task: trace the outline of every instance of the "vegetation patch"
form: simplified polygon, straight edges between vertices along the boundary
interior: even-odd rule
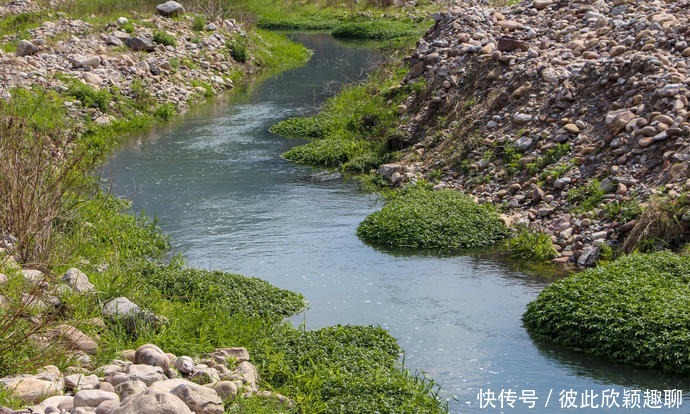
[[[492,245],[504,237],[507,230],[500,220],[496,211],[490,204],[479,205],[469,197],[454,190],[447,189],[435,191],[423,184],[402,190],[385,204],[384,208],[367,217],[358,227],[357,234],[362,240],[372,245],[393,248],[435,249],[454,250]]]
[[[525,227],[521,227],[513,236],[505,240],[504,244],[504,248],[509,252],[510,256],[515,258],[529,261],[540,262],[546,261],[556,257],[557,253],[554,247],[550,236],[546,233],[533,231]]]
[[[228,313],[238,313],[247,315],[281,319],[305,309],[306,305],[303,295],[278,288],[263,280],[217,271],[208,271],[192,268],[155,267],[144,272],[144,279],[152,286],[159,290],[167,299],[180,302],[199,301],[208,301],[226,309]]]
[[[687,299],[690,294],[690,257],[661,252],[650,254],[633,254],[556,282],[544,289],[535,301],[529,304],[523,318],[524,324],[534,336],[550,340],[569,348],[640,366],[685,374],[690,373],[690,355],[687,351],[690,346],[690,310]]]
[[[335,38],[365,39],[382,40],[408,36],[418,33],[418,28],[411,24],[399,21],[391,21],[369,20],[358,22],[350,22],[344,23],[336,27],[331,33]]]

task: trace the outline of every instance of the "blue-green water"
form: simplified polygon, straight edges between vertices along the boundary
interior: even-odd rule
[[[183,254],[190,265],[261,277],[281,287],[302,292],[312,305],[309,311],[293,319],[312,329],[334,324],[378,324],[390,330],[406,351],[405,365],[412,370],[423,370],[442,386],[441,396],[450,400],[451,412],[561,412],[560,392],[574,390],[578,412],[611,411],[600,408],[582,408],[584,393],[598,394],[595,404],[604,402],[601,395],[609,390],[620,393],[614,401],[621,406],[616,412],[689,412],[690,400],[679,410],[642,408],[622,409],[626,391],[690,389],[688,380],[624,367],[534,342],[521,326],[520,317],[526,306],[547,283],[544,279],[521,273],[496,260],[474,256],[443,257],[393,255],[366,246],[355,237],[355,228],[366,216],[380,207],[372,196],[360,192],[355,182],[287,162],[278,156],[301,141],[281,139],[267,132],[268,126],[287,117],[310,113],[343,82],[358,80],[381,56],[368,48],[336,43],[327,35],[306,35],[296,37],[316,52],[307,66],[279,75],[195,109],[174,122],[130,141],[108,164],[115,193],[133,198],[135,209],[157,217],[164,231],[172,237],[175,251]],[[516,393],[514,408],[492,401],[497,408],[481,408],[478,391],[499,393],[510,389]],[[534,409],[518,397],[527,396],[531,390],[538,396]],[[640,406],[646,401],[641,393]]]

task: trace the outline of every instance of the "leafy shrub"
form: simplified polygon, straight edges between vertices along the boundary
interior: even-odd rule
[[[550,340],[567,347],[623,362],[645,367],[686,374],[690,371],[690,311],[687,300],[690,294],[690,257],[680,256],[667,252],[650,254],[633,254],[556,282],[544,289],[535,301],[529,304],[523,318],[524,324],[534,336]]]
[[[593,179],[586,184],[569,190],[567,194],[567,201],[574,205],[573,211],[580,213],[590,211],[597,207],[605,194],[605,191],[601,189],[599,180]]]
[[[554,247],[550,236],[545,233],[532,231],[525,227],[521,227],[515,235],[505,241],[504,246],[511,256],[515,258],[531,261],[546,261],[555,257],[557,253]]]
[[[282,158],[301,164],[329,167],[339,167],[349,161],[376,151],[375,146],[377,144],[359,140],[341,140],[329,138],[318,140],[299,146],[293,148],[282,154]]]
[[[231,57],[236,61],[241,63],[245,63],[249,60],[248,39],[244,36],[237,35],[231,39],[226,42],[226,46],[229,52]]]
[[[204,28],[206,24],[206,19],[202,16],[195,16],[192,25],[192,30],[195,31],[202,31]]]
[[[398,248],[435,249],[452,250],[485,246],[493,244],[505,236],[506,230],[494,208],[488,204],[480,205],[467,196],[450,189],[434,191],[423,185],[418,185],[401,191],[380,210],[367,217],[358,227],[357,234],[362,240],[373,245]]]
[[[80,80],[72,79],[69,85],[68,93],[72,96],[80,101],[84,106],[89,107],[97,108],[103,112],[108,111],[108,105],[112,98],[111,94],[105,89],[98,90]]]
[[[170,120],[176,115],[177,111],[176,107],[173,103],[164,103],[158,106],[154,111],[154,115],[158,118],[165,120]]]
[[[135,32],[135,28],[134,25],[130,22],[129,22],[122,24],[120,27],[121,29],[130,34],[134,33]]]
[[[367,20],[369,21],[343,23],[334,29],[331,34],[336,38],[369,39],[381,40],[414,35],[417,31],[416,27],[404,22],[393,21]]]
[[[174,36],[166,33],[165,31],[155,30],[153,36],[153,41],[158,44],[161,44],[165,46],[176,46],[176,40]]]
[[[305,303],[302,295],[286,290],[280,289],[263,280],[244,276],[216,271],[207,271],[191,268],[154,267],[144,274],[146,281],[168,298],[183,302],[194,301],[213,303],[226,309],[227,313],[235,313],[272,318],[280,318],[290,316],[304,309]]]

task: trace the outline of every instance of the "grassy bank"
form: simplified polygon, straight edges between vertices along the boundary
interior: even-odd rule
[[[32,371],[50,363],[64,369],[77,363],[72,353],[58,342],[37,342],[36,333],[47,333],[59,324],[68,324],[99,340],[99,348],[88,365],[94,368],[119,356],[120,352],[150,342],[178,355],[199,355],[222,346],[246,346],[262,377],[261,387],[285,394],[298,404],[291,409],[268,400],[240,398],[226,405],[226,412],[262,413],[277,412],[320,413],[324,412],[441,413],[448,410],[436,399],[436,384],[399,366],[400,347],[386,331],[377,327],[339,326],[306,332],[282,321],[307,306],[300,294],[277,288],[256,278],[186,267],[180,257],[165,265],[161,259],[170,245],[153,220],[130,213],[129,202],[103,192],[93,170],[124,138],[176,114],[176,107],[155,100],[143,85],[134,84],[132,94],[115,86],[98,89],[66,76],[58,78],[65,88],[13,89],[11,101],[0,105],[0,172],[0,196],[9,202],[0,213],[0,233],[13,238],[0,263],[0,270],[9,280],[0,284],[0,376]],[[233,61],[246,65],[233,72],[233,82],[247,70],[259,67],[284,69],[301,63],[308,57],[305,49],[272,32],[249,29],[246,37],[232,39],[225,52]],[[64,13],[86,19],[97,30],[119,16],[127,17],[133,26],[144,25],[155,2],[108,1],[87,3],[78,1],[65,5]],[[102,320],[101,309],[105,302],[123,295],[159,317],[160,323],[144,323],[133,326],[126,321]],[[96,294],[80,295],[55,287],[66,268],[81,268],[95,286]],[[22,16],[22,37],[28,37],[28,30],[56,17],[49,11]],[[47,290],[26,280],[20,269],[40,269],[46,274]],[[113,118],[111,123],[102,126],[86,115],[98,111]],[[0,390],[0,405],[19,405],[6,391]],[[199,101],[215,92],[207,85],[199,85]],[[204,4],[188,5],[202,16]],[[80,110],[70,112],[68,102],[77,102]],[[18,26],[11,22],[0,26],[0,30]],[[220,10],[218,16],[231,17],[228,10]]]

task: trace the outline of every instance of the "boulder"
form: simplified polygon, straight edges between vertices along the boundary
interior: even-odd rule
[[[189,375],[193,373],[194,369],[194,363],[191,357],[187,356],[180,356],[175,360],[174,367],[180,371],[183,375]]]
[[[33,377],[14,378],[4,379],[0,384],[4,384],[6,389],[10,391],[12,396],[24,402],[31,403],[37,403],[43,399],[51,396],[62,395],[63,391],[60,383],[56,381],[45,380]]]
[[[39,48],[31,42],[27,40],[20,40],[17,45],[15,53],[16,56],[28,56],[33,55],[39,52]]]
[[[192,412],[182,400],[175,396],[169,393],[149,392],[132,396],[123,401],[120,406],[111,412],[111,414],[192,414]]]
[[[79,293],[83,293],[92,292],[94,289],[94,285],[90,283],[87,275],[80,270],[76,268],[71,268],[66,271],[62,278],[63,283],[64,282],[74,290]]]
[[[164,3],[157,5],[156,8],[159,14],[165,17],[174,17],[184,13],[185,11],[184,7],[179,3],[171,0]]]
[[[88,390],[97,388],[99,384],[99,378],[95,375],[73,374],[64,377],[65,385],[65,390]]]
[[[626,109],[617,110],[608,112],[605,118],[605,123],[613,134],[617,134],[619,132],[624,129],[628,122],[635,118],[635,114],[630,111]]]
[[[58,325],[53,331],[54,335],[63,343],[72,349],[78,350],[90,354],[95,354],[97,350],[98,346],[96,342],[88,336],[79,330],[69,325]]]
[[[100,66],[101,60],[99,56],[85,56],[87,57],[79,56],[81,57],[76,57],[71,60],[71,64],[73,68],[86,68],[91,69],[96,68]]]
[[[99,390],[92,389],[90,390],[82,390],[76,393],[74,397],[74,407],[91,407],[96,408],[104,401],[110,400],[119,402],[120,400],[119,396],[115,393]]]
[[[153,366],[161,367],[164,371],[168,369],[170,365],[170,362],[166,354],[157,346],[152,344],[145,344],[138,348],[135,353],[135,364],[145,364]]]
[[[124,400],[129,397],[134,395],[143,393],[147,391],[147,385],[143,381],[137,380],[130,380],[118,384],[115,388],[116,393],[120,395],[121,399]]]
[[[231,381],[221,381],[212,385],[212,387],[223,401],[228,401],[234,399],[238,393],[238,389],[237,384]]]
[[[166,378],[163,374],[163,371],[161,367],[143,364],[133,364],[128,366],[127,371],[130,380],[138,380],[144,382],[148,387],[155,382],[164,380]]]
[[[121,405],[120,401],[110,400],[106,400],[99,404],[96,408],[95,413],[98,414],[110,414]]]
[[[181,399],[189,408],[197,414],[223,414],[224,411],[222,399],[214,389],[208,388],[182,379],[183,382],[171,390],[170,394],[174,395]]]
[[[155,50],[155,45],[151,39],[141,36],[128,37],[124,42],[126,46],[130,49],[134,51],[145,51],[150,52]]]

